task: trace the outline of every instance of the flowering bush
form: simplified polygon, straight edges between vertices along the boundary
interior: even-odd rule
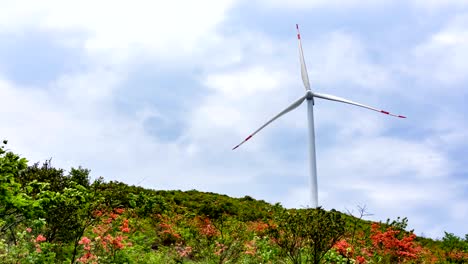
[[[353,249],[351,245],[344,239],[343,239],[339,241],[332,247],[338,252],[336,253],[338,253],[345,257],[352,257],[353,253]]]
[[[213,224],[209,218],[204,218],[196,217],[195,219],[197,223],[198,228],[201,235],[207,237],[207,238],[211,238],[216,236],[219,235],[219,232]]]
[[[0,239],[0,263],[55,263],[55,253],[51,251],[52,244],[46,242],[46,238],[41,234],[34,236],[31,228],[25,228],[24,231],[16,233],[16,243],[8,245],[4,239]]]
[[[373,248],[372,249],[376,254],[381,256],[387,259],[393,263],[400,263],[409,260],[418,258],[421,248],[414,240],[417,236],[413,233],[407,234],[399,230],[395,230],[394,228],[390,227],[385,230],[379,224],[375,223],[371,225],[371,232],[370,239],[371,239]],[[399,235],[402,238],[398,238]]]
[[[263,236],[267,234],[269,229],[273,223],[266,223],[262,221],[254,221],[248,223],[247,228],[250,232],[254,232],[255,234],[259,236]]]
[[[124,248],[132,246],[131,242],[127,241],[128,237],[123,235],[130,232],[129,220],[123,217],[124,209],[114,209],[116,210],[107,213],[100,211],[94,213],[100,216],[100,224],[96,225],[92,230],[92,232],[89,237],[83,236],[79,242],[83,249],[83,254],[77,261],[81,263],[95,263],[109,260],[110,261],[116,261],[117,258],[124,258],[121,251]]]
[[[176,230],[176,223],[180,216],[176,216],[172,218],[169,217],[165,215],[157,215],[158,221],[159,219],[158,229],[158,233],[160,237],[162,244],[166,246],[172,245],[176,245],[177,243],[181,241],[181,236]]]

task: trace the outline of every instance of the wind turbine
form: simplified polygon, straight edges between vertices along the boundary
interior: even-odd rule
[[[299,49],[299,55],[301,67],[301,73],[302,79],[305,89],[305,94],[289,106],[260,127],[247,137],[239,144],[232,149],[236,149],[250,139],[256,134],[275,120],[300,106],[305,101],[307,101],[308,115],[309,146],[310,162],[310,172],[311,178],[310,182],[311,194],[311,204],[314,208],[318,208],[318,192],[317,179],[316,158],[315,143],[314,120],[314,114],[313,110],[314,104],[314,98],[319,98],[344,103],[353,105],[365,108],[388,115],[400,118],[406,118],[405,116],[392,114],[392,113],[346,99],[332,95],[317,93],[311,90],[306,66],[304,58],[298,23],[296,24]]]

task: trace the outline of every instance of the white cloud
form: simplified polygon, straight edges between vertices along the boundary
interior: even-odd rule
[[[453,106],[447,106],[446,108],[441,110],[434,114],[434,118],[425,124],[424,129],[431,131],[431,137],[427,139],[428,144],[429,144],[447,152],[465,148],[468,141],[468,127],[466,124],[466,118],[464,115],[463,111],[454,111]]]
[[[189,131],[190,138],[199,143],[211,144],[214,142],[229,142],[229,147],[232,147],[265,122],[288,105],[288,90],[282,89],[289,83],[289,79],[283,71],[264,65],[259,66],[254,66],[240,70],[236,69],[219,73],[208,74],[203,81],[206,87],[210,88],[213,91],[202,98],[204,99],[193,110],[190,116],[191,124]],[[259,138],[257,142],[253,142],[253,146],[258,146],[258,143],[263,142],[265,138]],[[298,86],[299,91],[296,95],[301,95],[301,91]],[[207,135],[206,130],[214,132]],[[225,135],[230,135],[229,139]],[[268,135],[267,131],[264,136]]]
[[[366,180],[377,179],[390,179],[395,176],[402,175],[407,175],[412,178],[426,178],[441,177],[449,175],[452,167],[448,158],[437,150],[422,143],[411,141],[405,141],[395,138],[373,137],[354,138],[351,142],[348,137],[333,148],[328,148],[324,154],[325,164],[329,165],[327,171],[334,175],[340,175],[336,171],[345,172],[350,172],[354,175],[347,175],[342,177],[349,177],[363,175],[367,176]]]
[[[3,131],[5,137],[17,143],[13,144],[24,150],[32,151],[37,153],[51,153],[46,155],[63,155],[64,159],[72,158],[69,151],[69,147],[81,146],[89,150],[93,149],[87,147],[107,136],[106,133],[112,133],[106,128],[115,127],[113,112],[109,109],[112,89],[118,77],[112,74],[107,74],[100,71],[84,75],[65,76],[51,87],[50,90],[33,87],[18,87],[13,83],[3,80],[0,93],[3,101],[0,108],[5,114],[2,119],[2,123],[10,124]],[[38,154],[30,157],[34,159],[45,159],[44,154]]]
[[[468,40],[468,15],[464,14],[454,18],[441,30],[435,33],[428,39],[414,49],[413,54],[414,58],[407,69],[411,73],[415,74],[419,78],[423,80],[433,80],[439,83],[451,85],[456,89],[455,84],[468,80],[468,75],[465,70],[468,66]]]
[[[368,48],[357,36],[341,31],[334,31],[310,42],[303,43],[307,61],[313,62],[313,68],[310,64],[310,74],[311,82],[326,86],[334,85],[338,89],[342,88],[344,83],[348,87],[355,84],[356,89],[371,90],[379,89],[381,91],[387,89],[391,86],[392,81],[386,69],[375,62],[370,58]]]
[[[205,86],[219,91],[232,100],[243,98],[250,97],[256,93],[271,92],[280,88],[281,84],[278,80],[280,77],[285,78],[288,76],[284,76],[284,72],[280,71],[277,72],[273,71],[268,71],[262,67],[259,66],[248,69],[243,69],[237,72],[222,73],[208,76],[205,82]]]
[[[2,98],[0,123],[9,125],[2,129],[2,137],[8,139],[13,150],[34,162],[51,158],[56,166],[67,169],[71,167],[81,165],[91,169],[94,177],[103,176],[108,180],[117,180],[135,184],[143,179],[146,187],[171,188],[214,190],[217,186],[227,182],[235,182],[243,179],[224,172],[225,177],[220,178],[219,166],[207,170],[203,157],[192,157],[190,145],[186,147],[185,142],[177,143],[159,141],[146,133],[143,127],[144,118],[153,113],[151,109],[128,116],[119,115],[112,101],[114,89],[122,80],[116,76],[98,71],[84,75],[67,76],[56,82],[50,90],[43,89],[19,87],[12,83],[4,80],[0,81],[0,98]],[[103,93],[93,93],[100,89]],[[81,95],[75,91],[84,91]]]
[[[137,1],[68,1],[46,0],[42,2],[22,0],[2,4],[2,13],[0,17],[0,31],[18,34],[32,29],[50,31],[57,33],[66,32],[74,32],[71,36],[73,42],[78,43],[88,51],[93,59],[99,58],[112,63],[122,63],[137,55],[141,61],[151,56],[165,58],[169,57],[173,61],[200,52],[200,42],[207,42],[216,38],[215,33],[217,25],[224,20],[226,12],[233,6],[234,2],[230,0],[219,1],[215,0],[204,0],[195,2],[178,0],[172,1],[149,1],[145,0]],[[76,39],[76,35],[81,35],[78,41]],[[61,41],[67,44],[67,39]],[[63,37],[67,37],[66,33]]]

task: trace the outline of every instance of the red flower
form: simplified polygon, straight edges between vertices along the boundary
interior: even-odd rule
[[[115,220],[116,219],[120,216],[119,215],[114,213],[110,213],[110,217]]]
[[[180,257],[188,257],[192,252],[192,247],[188,246],[187,247],[177,246],[176,248]]]
[[[362,264],[366,263],[366,261],[364,257],[362,256],[358,256],[357,255],[356,260],[358,264]]]
[[[251,222],[248,227],[249,230],[261,235],[262,234],[264,234],[266,230],[270,227],[268,223],[266,223],[259,221],[254,221],[256,222]]]
[[[89,251],[90,249],[91,251],[91,244],[90,246],[91,241],[92,240],[86,237],[84,237],[77,243],[84,245],[84,249]]]
[[[181,238],[180,234],[176,233],[173,229],[172,225],[167,223],[160,223],[159,225],[163,230],[162,229],[161,234],[167,234],[174,237],[178,239]]]
[[[117,208],[113,210],[115,211],[114,212],[118,214],[120,214],[124,213],[125,209],[123,208]]]
[[[46,237],[45,237],[41,234],[39,234],[35,240],[35,241],[39,243],[40,242],[46,241]]]
[[[345,239],[339,241],[332,247],[337,250],[337,252],[341,254],[343,256],[348,257],[352,256],[352,251],[353,253],[352,247]]]
[[[92,260],[98,259],[96,258],[98,257],[89,252],[86,253],[86,254],[77,260],[78,262],[87,263]],[[94,261],[93,263],[95,263]]]
[[[206,236],[209,237],[217,236],[218,232],[217,230],[208,218],[206,218],[202,220],[201,221],[199,224],[199,229],[201,234]]]
[[[85,244],[86,245],[90,243],[91,241],[89,238],[85,237],[83,237],[79,242],[79,244]]]
[[[93,212],[93,213],[95,217],[99,217],[103,215],[103,212],[101,210],[97,210]]]
[[[121,227],[120,228],[121,231],[125,233],[129,233],[130,231],[130,229],[128,225],[128,219],[125,219],[123,222]]]
[[[216,245],[215,247],[216,251],[214,253],[215,255],[220,256],[228,247],[225,245],[221,243],[217,242],[216,241]]]
[[[122,236],[117,236],[116,238],[112,240],[112,244],[117,248],[120,249],[124,248],[124,243],[123,245],[122,240],[125,238]]]
[[[255,241],[253,240],[251,241],[250,241],[245,244],[246,250],[244,253],[244,254],[251,255],[252,255],[252,256],[256,254],[257,248],[255,244]]]

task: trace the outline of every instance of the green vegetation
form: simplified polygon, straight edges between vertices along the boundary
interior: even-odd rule
[[[406,231],[407,218],[398,219],[384,223],[375,223],[363,220],[365,213],[363,209],[359,218],[333,210],[313,209],[286,209],[278,204],[273,205],[249,197],[233,198],[223,195],[194,191],[156,191],[128,185],[118,182],[106,182],[101,178],[91,181],[89,175],[90,171],[79,167],[67,171],[53,167],[50,161],[28,165],[26,159],[7,150],[5,140],[0,149],[0,263],[468,263],[468,236],[462,239],[448,232],[441,241],[415,237],[412,231]]]

